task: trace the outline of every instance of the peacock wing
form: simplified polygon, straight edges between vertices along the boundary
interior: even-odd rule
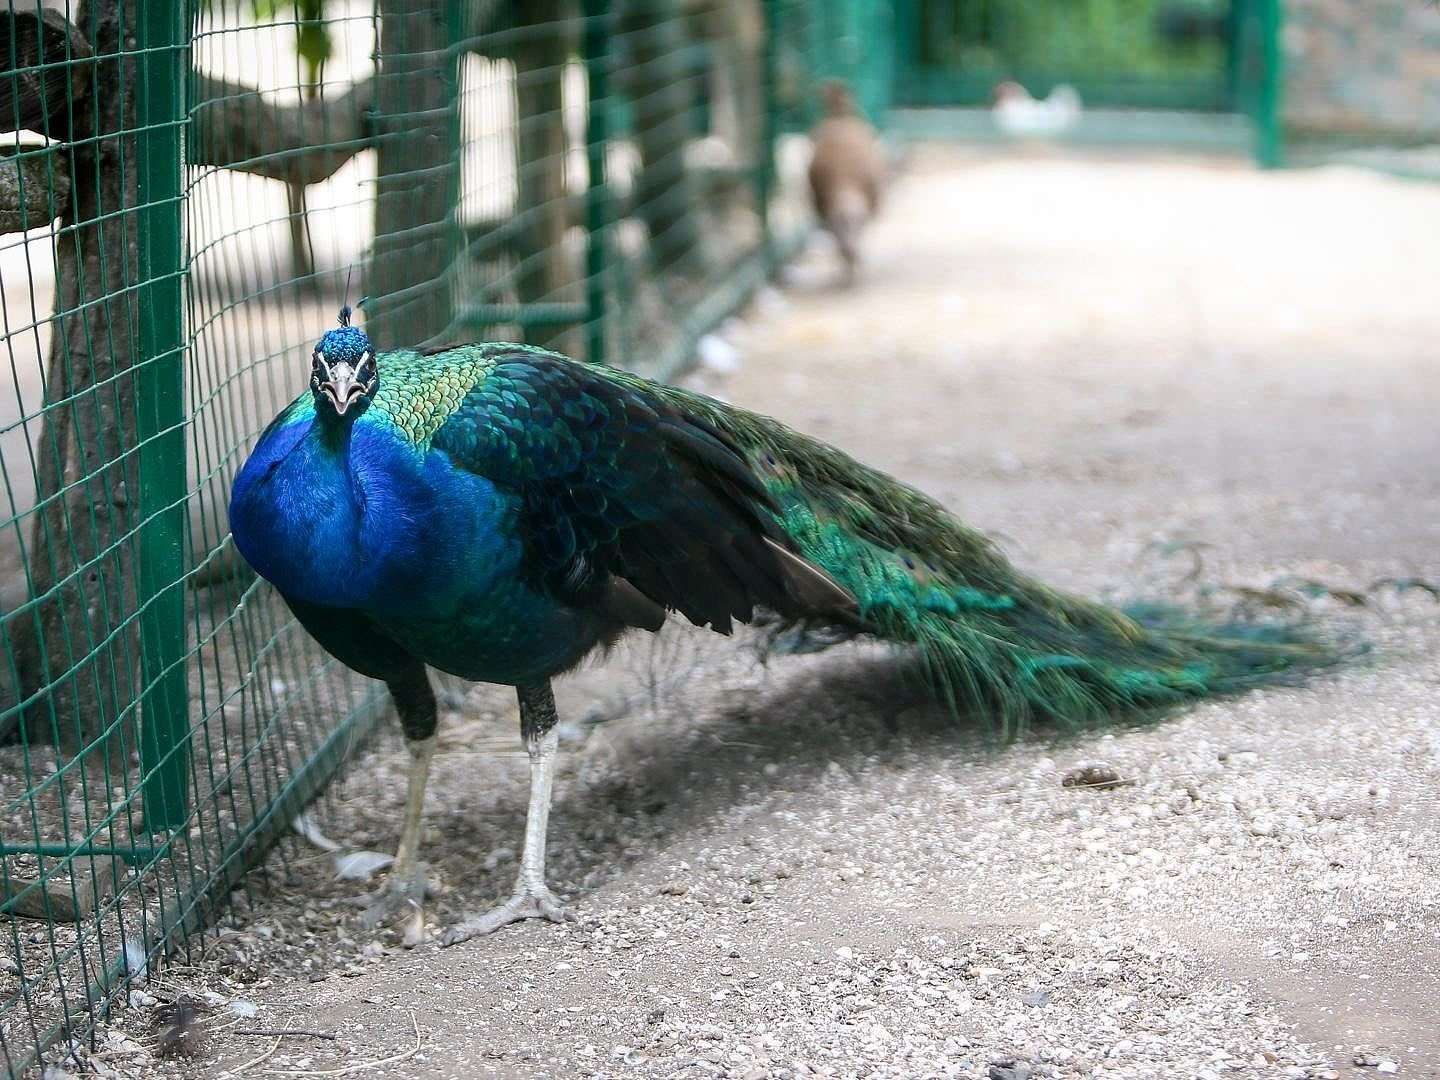
[[[795,553],[788,536],[778,527],[773,498],[730,436],[704,417],[640,383],[548,353],[519,349],[500,357],[435,434],[431,443],[459,465],[518,495],[523,508],[520,526],[526,569],[538,585],[569,604],[602,610],[625,624],[657,629],[667,610],[677,610],[695,623],[728,634],[734,620],[749,621],[761,606],[792,616],[815,614],[820,607],[841,610],[854,602],[831,580]]]

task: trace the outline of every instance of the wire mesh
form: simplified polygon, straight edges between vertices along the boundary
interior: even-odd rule
[[[0,1063],[19,1075],[59,1039],[84,1037],[114,996],[172,952],[196,949],[217,909],[383,716],[384,698],[320,651],[234,553],[225,516],[230,482],[262,427],[306,382],[308,349],[342,303],[362,296],[366,328],[381,347],[480,337],[527,340],[666,377],[804,235],[803,166],[794,147],[821,74],[866,75],[864,56],[838,39],[818,0],[650,0],[502,3],[455,0],[209,0],[188,6],[97,0],[65,8],[18,2],[0,12],[0,127],[10,132],[0,164],[0,302],[9,387],[0,397],[0,635]]]

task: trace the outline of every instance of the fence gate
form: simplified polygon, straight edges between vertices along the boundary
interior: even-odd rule
[[[914,108],[988,106],[998,82],[1017,80],[1034,96],[1043,98],[1061,83],[1075,87],[1087,107],[1244,114],[1255,124],[1256,153],[1266,165],[1276,163],[1275,130],[1279,71],[1279,0],[897,0],[895,105]]]

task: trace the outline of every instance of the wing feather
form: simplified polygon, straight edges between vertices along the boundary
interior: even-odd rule
[[[792,549],[789,537],[778,527],[775,502],[742,449],[718,427],[639,384],[549,353],[520,349],[501,356],[431,439],[458,465],[520,495],[527,571],[539,585],[567,602],[604,611],[631,625],[657,628],[657,609],[678,610],[693,622],[728,634],[734,621],[749,621],[759,606],[797,617],[815,614],[817,599],[837,613],[853,609],[853,599]]]

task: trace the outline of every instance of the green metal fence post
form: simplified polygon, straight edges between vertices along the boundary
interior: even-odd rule
[[[1261,67],[1256,116],[1256,160],[1262,168],[1277,168],[1283,166],[1284,152],[1283,98],[1283,56],[1282,33],[1283,12],[1281,0],[1257,0],[1256,5],[1260,33]]]
[[[609,247],[609,192],[606,174],[606,154],[609,138],[609,127],[610,5],[607,0],[585,0],[583,11],[585,22],[582,48],[587,70],[588,94],[586,138],[588,173],[586,200],[586,361],[598,364],[605,364],[607,338],[605,273]]]
[[[781,30],[781,0],[763,0],[764,31],[762,41],[762,88],[763,117],[760,127],[761,144],[757,157],[755,181],[756,208],[760,223],[767,276],[774,273],[779,265],[772,220],[772,202],[776,176],[775,154],[780,128],[778,112],[778,79],[779,37]]]
[[[187,4],[154,3],[141,5],[136,109],[137,131],[140,358],[135,370],[139,468],[137,572],[143,679],[140,705],[142,774],[145,827],[154,833],[183,824],[188,811],[188,697],[184,600],[186,467],[184,379],[184,313],[183,172],[189,56]]]
[[[890,92],[890,100],[909,101],[915,96],[914,91],[907,85],[921,66],[918,46],[920,13],[918,0],[897,0],[894,12],[893,54],[892,59],[893,65]]]

